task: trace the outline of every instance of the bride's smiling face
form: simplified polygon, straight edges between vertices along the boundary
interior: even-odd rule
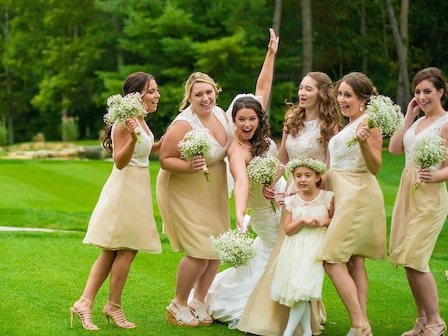
[[[255,110],[251,108],[245,108],[245,107],[238,110],[235,116],[235,121],[236,131],[241,139],[251,139],[253,136],[259,125],[259,119]]]

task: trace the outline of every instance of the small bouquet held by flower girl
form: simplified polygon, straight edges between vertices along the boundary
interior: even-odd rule
[[[256,184],[261,184],[266,187],[272,185],[277,175],[278,171],[281,167],[281,164],[278,159],[274,156],[265,157],[261,156],[255,156],[249,163],[247,167],[247,171],[249,179],[250,186],[252,187]],[[277,212],[276,211],[278,207],[275,200],[271,200],[271,207],[273,212]]]
[[[422,137],[416,141],[415,145],[414,154],[412,160],[423,169],[428,168],[439,165],[441,163],[447,158],[448,151],[444,144],[445,140],[439,136],[433,134],[429,134]],[[411,197],[417,194],[421,185],[420,179],[418,179],[415,184],[414,188],[411,193]]]
[[[366,114],[368,117],[367,126],[370,128],[379,128],[384,136],[392,136],[400,129],[404,126],[404,118],[400,106],[396,105],[388,96],[377,95],[379,96],[372,96],[367,106]],[[346,146],[350,147],[356,143],[359,140],[355,137],[348,142]]]
[[[181,157],[190,162],[194,156],[201,156],[206,158],[206,155],[211,147],[211,141],[208,129],[202,129],[200,130],[192,130],[186,133],[182,140],[178,144],[179,150],[181,154]],[[202,170],[208,183],[210,180],[210,175],[208,169],[205,164]]]
[[[126,120],[129,119],[138,117],[147,114],[146,107],[144,103],[141,98],[142,97],[140,93],[136,92],[137,93],[130,93],[124,96],[122,96],[119,94],[111,96],[107,99],[107,112],[104,116],[104,122],[108,125],[112,125],[116,123],[120,124],[122,127],[126,127]],[[141,136],[139,130],[136,129],[135,131],[139,144],[141,141]]]
[[[218,255],[223,264],[235,267],[247,265],[247,263],[255,257],[256,253],[256,248],[252,245],[253,239],[249,234],[245,234],[237,230],[230,230],[221,234],[216,238],[211,235],[210,236],[212,251]]]

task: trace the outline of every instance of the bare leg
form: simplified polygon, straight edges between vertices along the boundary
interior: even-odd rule
[[[346,308],[350,318],[351,322],[353,328],[358,328],[368,323],[365,318],[361,308],[359,302],[356,284],[353,279],[348,272],[344,263],[333,264],[324,262],[324,267],[327,273],[331,279],[343,303]]]
[[[196,282],[194,286],[195,289],[194,294],[194,299],[204,303],[205,298],[212,283],[216,275],[220,265],[220,260],[209,260],[207,267],[203,273]]]
[[[406,268],[406,272],[410,286],[412,285],[411,290],[414,295],[414,290],[418,294],[413,296],[416,301],[417,309],[420,309],[419,306],[423,307],[427,319],[426,326],[434,326],[433,328],[424,330],[424,336],[433,336],[435,332],[440,333],[445,327],[442,323],[443,321],[440,316],[439,307],[438,292],[434,278],[431,272],[420,272],[411,268]]]
[[[352,256],[347,264],[348,271],[354,282],[356,286],[357,290],[359,304],[360,306],[365,320],[368,321],[367,314],[367,307],[368,285],[368,279],[367,274],[364,263],[364,258],[359,256]]]
[[[129,272],[132,263],[137,253],[137,250],[119,250],[115,259],[112,266],[110,278],[110,284],[109,301],[118,305],[121,305],[121,300],[122,292],[126,282]],[[112,311],[117,310],[116,306],[114,310],[112,307],[110,307]]]
[[[94,302],[97,292],[104,282],[109,274],[116,256],[116,251],[103,250],[102,252],[95,262],[92,267],[84,290],[82,296],[92,303]],[[81,298],[74,303],[73,307],[77,310],[90,309],[92,304]]]

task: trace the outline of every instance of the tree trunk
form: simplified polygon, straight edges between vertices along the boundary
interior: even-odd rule
[[[275,0],[275,6],[274,11],[273,24],[272,26],[274,30],[278,37],[280,35],[280,31],[282,15],[282,0]],[[268,117],[270,116],[271,112],[271,102],[272,92],[269,97],[269,100],[266,109],[266,113]],[[275,65],[274,68],[274,74],[273,78],[275,78]]]
[[[361,26],[360,28],[361,34],[363,41],[362,62],[362,72],[367,75],[368,69],[368,49],[367,36],[366,21],[366,17],[365,0],[361,0],[361,14],[360,12],[361,20]]]
[[[403,86],[405,100],[408,101],[410,100],[410,90],[409,77],[407,69],[407,59],[403,45],[403,41],[401,40],[396,19],[393,7],[392,8],[391,0],[386,0],[388,14],[396,46],[398,56],[399,64],[399,71],[402,81],[398,84]],[[404,107],[401,104],[403,111],[405,111]]]
[[[312,71],[313,63],[312,27],[311,0],[302,0],[302,26],[303,30],[302,34],[303,40],[303,65],[302,70],[303,78],[308,72]]]
[[[408,42],[409,32],[408,27],[409,5],[409,0],[401,0],[400,24],[400,28],[402,47],[405,59],[407,65]],[[411,98],[410,93],[405,91],[405,88],[403,84],[403,78],[401,72],[399,72],[398,80],[397,93],[397,104],[401,106],[403,111],[406,111],[406,107],[409,102]]]
[[[6,98],[6,106],[7,108],[6,115],[8,138],[8,144],[13,144],[15,139],[14,138],[14,116],[12,98],[12,78],[8,68],[6,66],[4,76],[5,76]],[[4,40],[5,42],[9,41],[9,10],[5,5],[4,10],[4,21],[1,27],[3,31]]]

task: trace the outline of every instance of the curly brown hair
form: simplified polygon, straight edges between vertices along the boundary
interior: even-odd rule
[[[148,82],[154,79],[154,76],[144,72],[136,72],[129,75],[126,79],[123,86],[123,91],[125,95],[132,93],[137,92],[141,93]],[[107,125],[103,128],[101,138],[102,144],[106,151],[111,152],[113,151],[111,134],[112,130],[112,125]]]
[[[264,154],[268,151],[269,147],[269,138],[271,137],[270,126],[267,122],[268,117],[266,113],[263,109],[259,101],[252,97],[244,97],[237,99],[234,103],[232,111],[232,119],[234,123],[235,121],[236,115],[239,110],[243,108],[249,108],[255,111],[259,121],[259,125],[255,131],[253,137],[249,140],[252,146],[250,150],[253,157],[260,156]]]
[[[336,106],[336,100],[333,94],[333,84],[329,76],[322,72],[310,72],[306,75],[316,81],[318,92],[317,105],[318,103],[319,118],[322,122],[320,128],[321,138],[318,140],[326,144],[335,133],[335,129],[341,130],[343,126],[341,120],[342,120],[341,115]],[[287,102],[288,108],[285,116],[284,129],[286,133],[296,136],[300,130],[304,128],[305,108],[301,108],[299,102],[295,103]]]

